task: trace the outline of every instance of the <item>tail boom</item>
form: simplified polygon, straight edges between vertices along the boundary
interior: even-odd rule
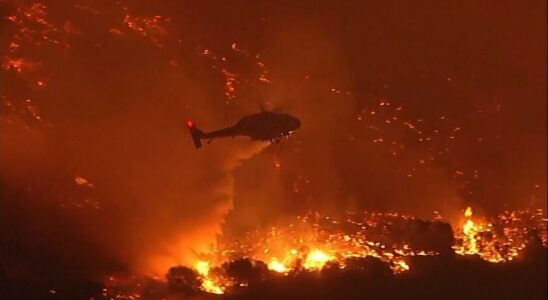
[[[200,149],[202,145],[201,140],[203,139],[207,139],[210,141],[217,138],[229,137],[233,137],[237,136],[241,134],[237,126],[233,126],[210,132],[205,133],[196,127],[193,121],[189,120],[186,124],[190,132],[196,149]]]

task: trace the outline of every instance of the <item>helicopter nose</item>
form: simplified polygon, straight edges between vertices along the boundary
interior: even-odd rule
[[[301,123],[299,119],[295,118],[293,118],[292,123],[293,130],[295,130],[301,127]]]

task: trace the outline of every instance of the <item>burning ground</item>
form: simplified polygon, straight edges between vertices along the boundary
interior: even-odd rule
[[[303,2],[275,1],[220,3],[216,1],[81,1],[0,1],[1,68],[0,165],[2,279],[11,298],[240,298],[332,298],[336,296],[382,298],[415,297],[430,298],[525,298],[542,295],[546,290],[546,70],[545,5],[544,1],[416,4],[398,1]],[[288,112],[301,118],[303,129],[277,146],[240,139],[216,141],[195,152],[183,122],[190,117],[206,130],[228,125],[263,106]]]
[[[94,299],[176,299],[200,298],[253,299],[259,298],[274,299],[284,298],[299,299],[306,297],[317,299],[331,299],[335,298],[358,299],[365,297],[376,299],[441,298],[445,299],[480,298],[515,299],[523,297],[530,299],[543,299],[546,294],[546,271],[547,221],[540,210],[532,211],[505,212],[491,221],[476,215],[469,206],[454,229],[438,217],[432,220],[426,221],[395,213],[359,213],[349,212],[341,219],[321,215],[315,211],[296,218],[294,222],[251,232],[238,239],[220,242],[214,250],[201,255],[192,266],[173,266],[163,278],[124,273],[112,274],[103,280],[100,286],[87,285],[89,294],[82,293],[83,284],[73,288],[65,283],[54,284],[48,291],[36,289],[14,295],[21,297],[90,297]]]
[[[426,221],[395,213],[347,213],[344,218],[339,219],[311,212],[305,216],[297,217],[294,223],[270,227],[262,231],[250,232],[240,239],[219,243],[218,248],[209,255],[204,255],[191,266],[176,266],[170,269],[166,275],[167,284],[144,278],[109,277],[102,296],[106,298],[143,297],[161,298],[176,295],[182,298],[201,294],[225,294],[229,297],[257,297],[267,289],[282,289],[268,294],[274,298],[282,297],[299,298],[304,296],[317,298],[334,297],[331,293],[341,281],[347,280],[348,297],[353,298],[372,292],[380,298],[409,297],[408,292],[417,297],[425,297],[420,290],[414,290],[389,292],[385,290],[367,291],[380,285],[411,281],[405,284],[432,284],[420,281],[447,268],[445,277],[438,280],[460,280],[452,276],[466,276],[462,280],[463,288],[471,281],[484,281],[487,287],[463,293],[462,289],[453,295],[454,290],[430,291],[430,298],[437,294],[442,298],[460,299],[468,293],[472,298],[509,296],[505,288],[498,292],[488,291],[502,281],[511,280],[510,299],[518,294],[513,289],[525,283],[515,279],[511,272],[534,272],[536,277],[528,283],[534,288],[530,294],[541,299],[545,292],[546,275],[542,263],[546,262],[547,224],[542,211],[506,212],[491,222],[474,215],[471,208],[467,208],[454,233],[449,224],[439,219]],[[314,286],[334,285],[324,289],[320,288],[313,291],[302,291],[297,288],[300,284],[309,285],[311,290]],[[501,276],[492,274],[500,271],[509,273]]]

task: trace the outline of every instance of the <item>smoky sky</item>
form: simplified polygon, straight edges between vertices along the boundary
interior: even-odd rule
[[[36,4],[33,0],[0,2],[3,67],[1,81],[2,106],[1,175],[3,252],[12,270],[42,273],[52,261],[87,277],[118,268],[160,273],[173,264],[190,262],[214,244],[216,235],[264,225],[313,209],[336,214],[348,209],[401,211],[429,218],[435,209],[450,217],[468,204],[487,214],[531,206],[546,208],[546,4],[542,1],[423,2],[405,1],[163,1],[58,1],[44,4],[38,19],[26,18],[22,10]],[[196,151],[183,124],[190,117],[205,131],[233,124],[243,115],[259,111],[264,105],[298,116],[304,125],[293,137],[273,146],[240,138],[215,141]],[[30,64],[19,72],[9,61],[22,58]],[[75,177],[85,178],[90,184],[77,184]]]

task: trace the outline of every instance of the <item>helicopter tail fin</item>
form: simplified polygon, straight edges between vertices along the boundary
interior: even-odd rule
[[[186,123],[187,127],[188,127],[190,132],[196,149],[197,149],[201,148],[202,144],[200,139],[204,137],[204,133],[196,127],[193,121],[189,120]]]

